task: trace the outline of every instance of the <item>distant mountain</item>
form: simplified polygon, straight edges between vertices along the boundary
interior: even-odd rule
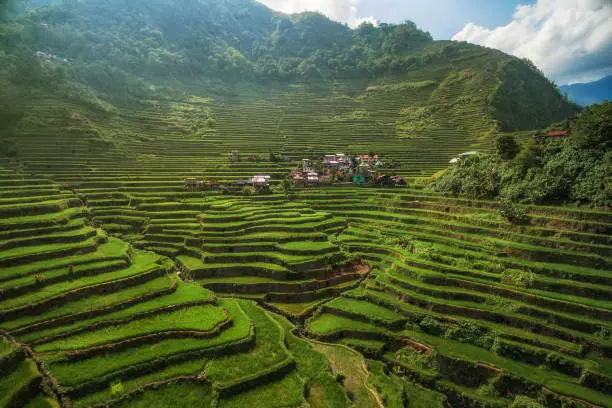
[[[612,102],[612,75],[590,83],[568,85],[560,88],[562,93],[568,93],[569,99],[581,105],[585,106],[603,102],[607,100]]]

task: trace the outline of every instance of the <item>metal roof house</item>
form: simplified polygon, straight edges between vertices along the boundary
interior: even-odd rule
[[[449,161],[449,164],[453,165],[458,163],[462,160],[468,157],[475,156],[479,156],[484,154],[484,153],[476,151],[468,151],[470,152],[465,152],[458,155],[458,157],[454,158]]]

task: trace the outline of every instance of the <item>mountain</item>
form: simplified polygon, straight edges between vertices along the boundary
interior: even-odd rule
[[[612,75],[611,75],[594,82],[569,85],[560,87],[561,92],[567,94],[569,99],[581,105],[586,106],[612,100]]]
[[[479,108],[504,129],[517,130],[540,127],[574,114],[577,108],[566,102],[548,80],[533,65],[497,51],[464,43],[437,41],[411,23],[396,25],[381,24],[378,28],[366,23],[354,31],[315,12],[289,16],[277,13],[252,0],[202,0],[109,1],[89,0],[66,2],[30,11],[2,27],[3,78],[13,85],[40,88],[51,86],[70,95],[95,96],[110,102],[161,97],[179,98],[186,92],[205,94],[213,89],[229,90],[239,84],[263,88],[304,82],[329,87],[335,80],[368,85],[431,81],[429,95],[441,97],[447,105],[462,97],[464,101],[480,97]],[[34,57],[35,51],[42,51],[70,60],[71,64],[51,64]]]

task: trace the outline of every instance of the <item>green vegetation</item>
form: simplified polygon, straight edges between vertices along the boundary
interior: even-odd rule
[[[612,205],[612,185],[609,178],[612,173],[612,102],[588,107],[578,118],[562,125],[571,132],[567,140],[555,141],[528,142],[520,149],[511,136],[499,136],[498,141],[498,151],[496,155],[478,156],[463,160],[446,171],[436,182],[436,189],[445,193],[475,199],[491,199],[499,196],[516,202],[533,203],[556,203],[571,202],[599,207]],[[512,222],[523,218],[511,214],[503,216]]]
[[[577,111],[532,64],[490,49],[449,41],[437,42],[410,23],[349,28],[313,12],[286,17],[250,0],[169,1],[85,1],[53,4],[23,13],[0,11],[0,309],[0,406],[30,407],[241,407],[246,406],[311,407],[570,407],[593,406],[612,407],[612,277],[612,216],[610,212],[610,104],[591,107],[573,120]],[[409,185],[395,188],[344,183],[304,188],[292,187],[287,176],[305,158],[317,161],[325,154],[343,152],[348,156],[379,154],[384,165],[377,173],[402,175]],[[245,194],[244,180],[259,174],[270,175],[270,194]],[[531,136],[545,130],[571,130],[570,140],[535,143]],[[451,158],[474,149],[486,154],[467,157],[441,175]],[[189,188],[184,178],[202,179],[207,189]]]

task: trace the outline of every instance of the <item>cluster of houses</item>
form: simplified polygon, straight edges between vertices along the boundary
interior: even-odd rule
[[[68,64],[72,64],[72,62],[65,58],[60,57],[56,55],[48,53],[41,51],[35,51],[35,56],[41,59],[46,60],[58,62]]]
[[[383,186],[402,186],[407,184],[401,176],[380,173],[385,166],[381,158],[374,154],[357,156],[353,158],[341,153],[326,155],[320,160],[303,159],[295,170],[288,175],[293,186],[298,187],[329,185],[340,182],[359,184],[371,184]],[[234,182],[221,183],[215,179],[205,180],[194,177],[184,177],[184,189],[191,192],[206,191],[211,191],[231,193],[242,193],[246,187],[251,187],[258,193],[269,192],[271,176],[262,174],[245,179],[241,178]],[[236,150],[228,155],[231,161],[240,161],[239,154]]]
[[[379,172],[384,166],[382,159],[377,155],[373,154],[367,155],[361,155],[353,158],[349,157],[342,153],[324,155],[321,161],[315,161],[308,159],[303,159],[298,168],[292,171],[289,176],[294,186],[316,186],[320,184],[332,184],[337,181],[342,182],[351,182],[355,184],[364,184],[371,183],[383,185],[406,185],[404,179],[398,176],[380,175]]]
[[[253,187],[255,191],[261,193],[269,191],[271,175],[256,175],[251,178],[244,179],[242,178],[238,179],[235,183],[227,183],[223,184],[215,179],[205,180],[194,177],[188,177],[184,178],[184,189],[191,192],[206,191],[237,193],[241,192],[246,187]]]

